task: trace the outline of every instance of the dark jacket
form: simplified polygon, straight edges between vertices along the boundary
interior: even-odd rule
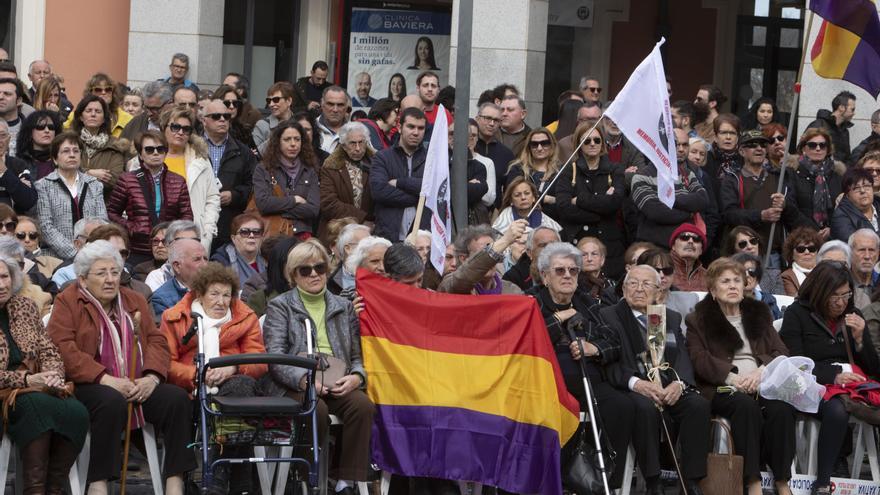
[[[82,153],[82,163],[81,168],[83,172],[87,172],[93,169],[100,169],[107,170],[112,174],[112,178],[110,182],[104,185],[104,199],[108,199],[119,178],[125,171],[125,166],[129,157],[131,142],[125,139],[119,139],[111,136],[104,146],[99,149],[89,158],[85,150]]]
[[[108,217],[113,222],[125,227],[129,233],[131,250],[136,254],[152,255],[150,231],[157,224],[181,219],[188,220],[193,219],[188,190],[185,179],[177,174],[169,172],[167,166],[163,166],[160,181],[161,204],[159,215],[155,214],[156,191],[155,184],[150,171],[142,167],[135,171],[123,173],[120,177],[107,204]]]
[[[229,204],[221,207],[220,215],[217,223],[218,233],[212,242],[215,247],[229,242],[231,222],[233,218],[244,211],[253,190],[253,176],[256,163],[256,159],[247,146],[230,136],[220,163],[219,171],[216,175],[220,182],[220,192],[230,191],[232,196]]]
[[[700,182],[705,190],[709,200],[706,209],[701,212],[703,219],[706,224],[708,245],[712,246],[715,240],[719,235],[722,224],[721,215],[718,208],[718,193],[714,188],[715,186],[708,173],[701,167],[696,166],[688,161],[688,167]]]
[[[493,141],[488,143],[479,137],[475,147],[475,152],[492,160],[495,166],[496,190],[495,208],[500,208],[503,188],[506,183],[506,177],[509,165],[515,158],[513,152],[503,144],[497,141]]]
[[[0,176],[0,203],[5,203],[12,207],[17,214],[26,214],[37,205],[37,195],[36,191],[33,187],[33,183],[37,180],[36,175],[30,176],[31,187],[29,187],[21,181],[22,175],[29,176],[30,172],[27,163],[20,159],[8,155],[5,157],[6,169]]]
[[[310,100],[308,96],[307,85],[309,85],[310,76],[305,76],[298,79],[294,85],[295,92],[295,96],[291,106],[293,114],[299,111],[308,110],[308,105],[310,101],[318,101],[316,100]],[[332,83],[326,82],[316,89],[319,94]],[[315,116],[317,116],[317,112],[315,112]]]
[[[721,151],[714,145],[707,154],[706,161],[703,170],[708,176],[709,180],[712,184],[711,189],[716,195],[714,199],[717,203],[719,211],[723,212],[722,199],[722,182],[727,174],[723,168],[723,161]],[[743,158],[737,153],[730,167],[734,172],[738,172],[743,166]]]
[[[695,214],[705,211],[709,204],[709,198],[701,183],[687,167],[679,168],[679,180],[674,186],[675,201],[672,208],[666,206],[661,200],[658,194],[657,170],[652,163],[641,168],[632,179],[631,196],[640,213],[638,223],[637,240],[651,242],[662,247],[667,246],[671,235],[682,223],[693,223]]]
[[[745,345],[738,333],[722,312],[718,303],[711,295],[707,295],[686,318],[687,332],[687,349],[693,365],[697,384],[703,394],[711,400],[718,386],[723,386],[729,373],[737,371],[733,364],[734,353]],[[765,303],[746,297],[740,304],[741,321],[753,355],[759,366],[767,365],[778,356],[787,355],[788,351],[773,326],[773,319],[769,309]]]
[[[277,165],[271,173],[266,167],[265,163],[259,163],[254,171],[253,178],[254,200],[261,215],[281,214],[285,218],[292,220],[295,233],[305,232],[312,233],[316,226],[320,209],[320,194],[317,169],[302,163],[294,181]],[[276,181],[280,187],[285,196],[279,197],[273,194],[273,185]],[[296,195],[305,199],[306,203],[298,203],[294,200]]]
[[[584,157],[579,156],[575,165],[564,168],[557,182],[557,199],[565,241],[574,241],[587,236],[597,237],[605,244],[607,252],[605,271],[612,278],[617,280],[623,272],[623,254],[625,247],[623,230],[617,221],[618,211],[623,204],[624,192],[624,184],[623,169],[613,165],[603,155],[596,170],[589,170]],[[615,188],[612,195],[606,193],[611,187]]]
[[[375,151],[380,151],[391,146],[392,139],[390,135],[381,129],[375,121],[370,119],[359,119],[358,121],[366,126],[368,130],[370,142]]]
[[[847,165],[851,167],[856,165],[859,160],[865,155],[869,147],[876,150],[876,149],[880,148],[880,133],[872,132],[869,136],[860,142],[852,151],[850,159]]]
[[[536,284],[531,275],[531,269],[532,261],[526,252],[521,254],[519,259],[508,271],[504,273],[502,279],[513,283],[525,292],[529,290]]]
[[[149,122],[149,116],[146,110],[139,115],[132,118],[124,128],[120,136],[120,137],[133,142],[137,136],[148,130]]]
[[[412,167],[411,173],[408,173],[407,156],[401,146],[397,145],[381,151],[374,156],[370,171],[370,187],[373,201],[375,224],[374,235],[386,238],[393,242],[401,240],[401,225],[405,208],[417,206],[427,153],[425,148],[419,147],[411,157]],[[428,228],[430,216],[428,209],[425,209],[420,223],[420,228]],[[398,180],[396,187],[389,184],[392,179]]]
[[[843,122],[839,127],[836,122],[836,119],[831,111],[826,109],[821,109],[817,111],[816,119],[807,126],[807,128],[824,128],[830,134],[834,148],[834,159],[845,163],[849,163],[851,159],[851,151],[849,130],[854,124],[851,122]]]
[[[811,358],[815,363],[813,371],[818,383],[823,385],[832,384],[842,368],[832,363],[847,363],[848,359],[843,332],[832,333],[823,318],[813,311],[806,302],[797,299],[785,310],[780,336],[792,356],[803,356]],[[847,336],[855,362],[867,374],[876,375],[880,368],[880,363],[871,343],[870,332],[865,331],[863,335],[863,345],[861,350],[857,349],[850,329],[845,327],[841,318],[837,328],[846,328]],[[857,310],[852,310],[856,315],[861,313]]]
[[[605,369],[610,383],[621,390],[629,390],[628,383],[631,377],[647,379],[645,365],[641,363],[638,354],[646,351],[646,330],[636,318],[626,300],[623,299],[615,305],[603,308],[599,312],[602,319],[616,334],[621,345],[620,358],[608,364]],[[695,386],[693,367],[687,351],[685,339],[681,331],[681,315],[674,311],[667,309],[666,314],[667,333],[673,332],[676,344],[675,348],[670,347],[667,340],[663,359],[672,366],[680,379],[690,386]],[[677,379],[670,370],[661,373],[663,386]]]
[[[788,196],[791,196],[808,225],[816,230],[820,230],[830,224],[836,198],[842,193],[842,176],[846,171],[846,165],[841,162],[836,162],[826,170],[824,175],[831,201],[830,207],[827,213],[827,225],[821,226],[816,223],[813,218],[814,209],[813,204],[813,196],[816,180],[816,172],[813,166],[806,166],[794,157],[786,163],[786,183],[789,187]]]
[[[353,187],[347,164],[347,156],[342,146],[338,146],[324,162],[319,174],[320,184],[320,205],[321,217],[319,231],[319,236],[322,240],[326,239],[328,221],[345,217],[354,217],[358,223],[373,219],[372,197],[369,184],[370,165],[373,154],[372,150],[367,151],[359,166],[362,176],[362,182],[360,186],[363,190],[359,207],[354,205],[354,194]]]
[[[860,229],[865,228],[874,230],[873,226],[869,219],[850,201],[848,197],[844,196],[835,210],[831,219],[831,238],[847,242],[851,234]],[[880,198],[873,196],[873,206],[876,212],[880,215]]]

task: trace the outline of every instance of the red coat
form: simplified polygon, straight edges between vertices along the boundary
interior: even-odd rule
[[[150,234],[153,226],[162,222],[182,219],[193,220],[188,189],[185,179],[179,175],[168,171],[167,165],[160,174],[162,200],[159,216],[154,217],[155,194],[154,183],[149,171],[142,167],[134,171],[123,173],[114,188],[107,205],[108,219],[127,228],[130,239],[130,248],[132,252],[145,255],[151,255],[151,243]],[[127,214],[127,219],[122,216],[123,212]]]
[[[198,339],[195,335],[185,346],[180,342],[192,323],[191,308],[194,297],[193,292],[188,292],[179,303],[165,311],[162,316],[161,329],[165,336],[171,353],[171,360],[168,381],[181,387],[190,392],[193,392],[196,370],[193,360],[198,349]],[[250,353],[266,353],[258,318],[254,312],[238,298],[233,298],[231,305],[231,320],[222,327],[220,333],[220,356]],[[268,371],[267,364],[239,366],[238,373],[258,379]]]

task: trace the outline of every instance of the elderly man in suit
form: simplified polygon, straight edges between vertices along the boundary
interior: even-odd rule
[[[648,378],[652,360],[646,346],[647,306],[656,300],[660,281],[659,274],[649,265],[637,265],[629,270],[623,282],[623,299],[615,305],[603,308],[599,313],[610,328],[617,332],[621,346],[620,358],[607,364],[606,372],[612,385],[626,391],[635,405],[635,420],[632,441],[640,467],[647,484],[647,493],[651,495],[662,494],[662,485],[659,480],[660,469],[661,413],[673,432],[678,425],[680,449],[688,455],[678,456],[688,495],[703,495],[697,483],[706,475],[706,460],[709,448],[710,403],[696,391],[693,369],[681,330],[681,315],[673,310],[666,309],[666,323],[667,337],[662,361],[673,369],[659,370],[660,384]]]

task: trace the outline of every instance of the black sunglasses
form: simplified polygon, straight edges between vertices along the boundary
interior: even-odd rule
[[[242,106],[242,102],[239,100],[224,100],[222,101],[225,106],[229,108],[239,108]]]
[[[600,137],[592,137],[594,138],[589,138],[584,141],[584,144],[591,144],[598,145],[602,143],[602,138]]]
[[[277,103],[286,98],[279,96],[275,96],[273,97],[267,97],[266,100],[266,104],[268,105],[271,103]]]
[[[757,278],[757,269],[753,268],[747,268],[745,271],[748,276],[753,278]]]
[[[145,146],[142,148],[144,153],[149,155],[154,154],[166,154],[168,151],[168,147],[161,145],[157,146]]]
[[[181,125],[176,123],[172,123],[168,125],[172,133],[182,132],[185,134],[191,134],[194,128],[190,125]]]
[[[822,149],[826,149],[827,147],[827,143],[825,142],[807,142],[804,146],[812,150]]]
[[[817,246],[813,245],[800,245],[795,247],[795,251],[798,253],[802,254],[806,252],[814,253],[818,250]]]
[[[34,126],[34,130],[42,131],[45,130],[55,131],[56,129],[55,125],[51,123],[39,123]]]
[[[546,149],[550,147],[552,142],[550,141],[552,140],[542,140],[540,141],[530,141],[529,144],[530,148],[535,149],[539,148],[537,147],[542,147]]]
[[[752,237],[747,240],[742,240],[737,243],[737,247],[740,249],[744,249],[750,244],[754,246],[758,245],[759,243],[759,239],[755,237]]]
[[[702,239],[699,235],[691,233],[683,233],[678,236],[678,240],[685,241],[683,242],[691,241],[702,244]]]
[[[669,266],[671,267],[655,267],[656,270],[660,273],[668,277],[673,275],[674,273],[674,267]]]
[[[263,234],[263,228],[242,228],[238,230],[238,235],[242,237],[261,237]]]
[[[296,270],[300,277],[306,277],[310,276],[314,272],[318,275],[323,275],[327,273],[327,268],[328,268],[326,263],[320,263],[316,265],[305,265],[297,267]]]
[[[24,240],[28,238],[33,241],[33,240],[37,240],[39,238],[39,234],[35,232],[16,232],[15,234],[18,239],[20,240]]]
[[[232,114],[230,113],[212,113],[210,114],[206,114],[206,117],[216,121],[225,120],[227,121],[232,119]]]
[[[781,135],[778,135],[771,137],[771,140],[781,143],[785,142],[786,138],[786,136]]]
[[[0,228],[1,228],[9,232],[14,232],[14,231],[17,226],[17,222],[13,221],[10,221],[6,222],[0,223]]]
[[[554,273],[558,276],[562,277],[567,273],[574,278],[579,273],[579,269],[576,267],[554,267]]]

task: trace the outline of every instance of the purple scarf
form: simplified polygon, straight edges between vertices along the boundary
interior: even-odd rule
[[[301,161],[297,157],[293,162],[283,157],[280,160],[281,164],[281,168],[289,178],[292,186],[296,186],[296,181],[301,169]]]
[[[500,276],[496,273],[494,276],[494,284],[493,288],[489,289],[483,287],[481,283],[477,283],[475,286],[475,290],[478,295],[502,295],[502,281]]]

